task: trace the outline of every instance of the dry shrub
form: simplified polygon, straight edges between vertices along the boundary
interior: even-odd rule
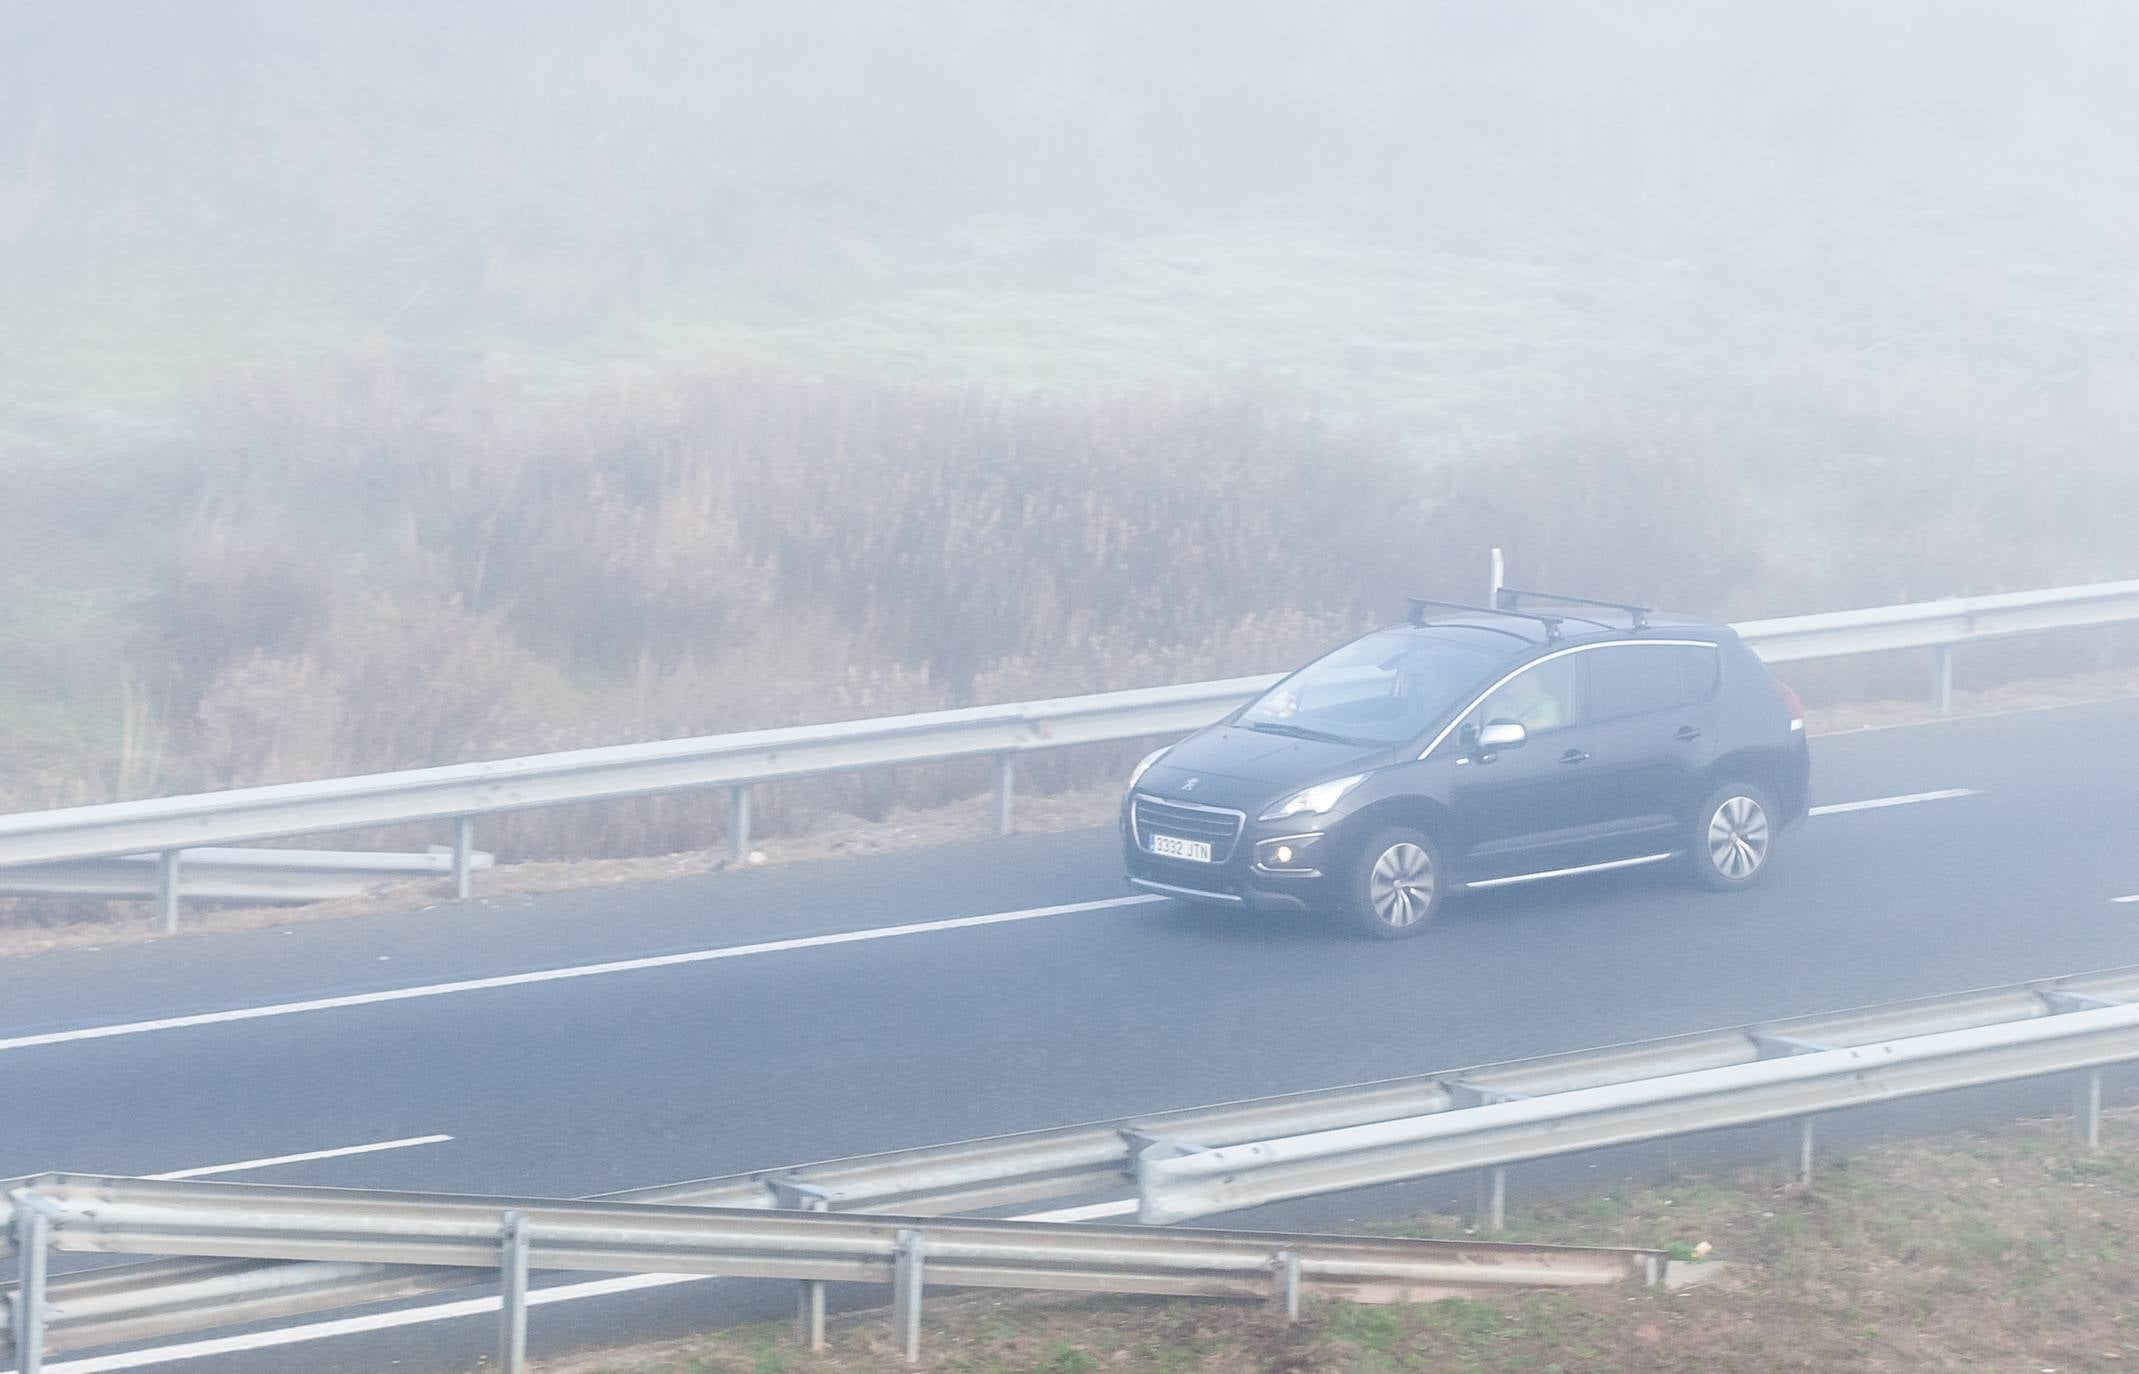
[[[255,368],[232,375],[205,398],[193,462],[200,488],[145,650],[192,786],[218,787],[450,762],[548,749],[880,715],[1252,672],[1298,658],[1384,613],[1425,535],[1415,481],[1363,430],[1324,424],[1301,400],[1273,390],[1061,396],[813,377],[747,364],[544,399],[479,375],[449,378],[389,360],[356,358],[331,368]],[[530,814],[485,824],[485,844],[517,857],[567,857],[689,849],[717,840],[727,823],[726,797],[706,794]],[[872,816],[969,794],[987,784],[985,763],[767,788],[754,819],[768,833],[835,811]],[[1087,783],[1120,765],[1120,749],[1037,763],[1027,786]]]
[[[495,620],[474,616],[452,605],[412,600],[394,602],[358,591],[344,598],[295,652],[277,655],[256,649],[234,659],[203,687],[194,714],[194,743],[209,786],[223,787],[346,775],[530,751],[544,747],[580,701],[555,668],[514,643]]]
[[[1786,571],[1784,543],[1776,538],[1772,496],[1736,447],[1708,427],[1668,417],[1596,411],[1559,433],[1452,468],[1434,523],[1442,535],[1433,567],[1440,585],[1467,588],[1483,583],[1490,548],[1505,549],[1512,583],[1680,608],[1707,615],[1732,618],[1766,611]]]
[[[189,508],[133,656],[139,680],[112,745],[14,752],[39,804],[440,764],[565,748],[910,712],[1273,671],[1392,614],[1406,592],[1482,596],[1489,547],[1507,549],[1514,579],[1732,618],[2112,575],[2127,552],[2096,502],[2139,503],[2132,467],[2100,440],[2017,403],[2002,432],[2039,421],[2031,450],[1952,441],[1938,479],[1938,519],[1897,519],[1909,500],[1925,507],[1923,463],[1801,461],[1803,434],[1764,415],[1688,417],[1650,406],[1595,410],[1562,431],[1434,469],[1278,388],[1061,395],[816,376],[745,362],[555,395],[379,357],[234,373],[208,394],[182,472]],[[482,843],[509,858],[620,857],[716,844],[729,824],[727,797],[702,793],[531,813],[485,822]],[[754,821],[765,834],[805,828],[830,812],[874,817],[984,791],[989,765],[979,761],[761,788]],[[1792,670],[1817,700],[1920,691],[1922,663],[1898,661]],[[1813,384],[1806,389],[1877,449],[1910,433],[1900,399]],[[1137,749],[1127,744],[1044,755],[1023,767],[1021,788],[1077,788],[1116,774]],[[2133,635],[2019,656],[2032,672],[2132,650]],[[368,840],[420,844],[439,836],[411,830]]]

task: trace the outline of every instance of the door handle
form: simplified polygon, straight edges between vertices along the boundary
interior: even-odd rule
[[[1679,727],[1674,736],[1675,740],[1682,743],[1689,743],[1698,739],[1702,733],[1700,729],[1690,725]]]
[[[1558,761],[1562,764],[1578,764],[1589,759],[1590,755],[1584,751],[1572,748],[1567,750],[1560,756]]]

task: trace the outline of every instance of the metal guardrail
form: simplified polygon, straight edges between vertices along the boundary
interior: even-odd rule
[[[1956,1030],[1841,1049],[1792,1046],[1789,1057],[1530,1098],[1489,1100],[1451,1112],[1210,1149],[1150,1147],[1139,1158],[1140,1220],[1161,1225],[1293,1199],[1480,1168],[1494,1170],[1491,1194],[1499,1197],[1504,1166],[1523,1161],[1760,1122],[1794,1119],[1800,1123],[1800,1170],[1810,1178],[1813,1118],[1819,1113],[1911,1096],[2077,1070],[2085,1071],[2079,1130],[2092,1142],[2097,1126],[2101,1067],[2139,1059],[2139,1004],[2066,1011],[2044,1019]]]
[[[1263,676],[878,719],[570,751],[523,758],[0,816],[0,866],[134,854],[163,855],[159,896],[165,928],[176,926],[180,851],[194,846],[223,845],[425,821],[453,821],[456,891],[466,896],[472,867],[474,818],[519,810],[710,788],[727,788],[731,799],[730,843],[737,860],[747,854],[751,788],[759,783],[880,767],[976,758],[997,761],[997,828],[1010,829],[1016,758],[1037,750],[1183,734],[1208,724],[1268,688],[1280,675]],[[1748,622],[1735,628],[1764,659],[1781,662],[1907,649],[1934,649],[1933,697],[1943,709],[1950,704],[1952,649],[1961,644],[2057,629],[2083,628],[2139,618],[2139,580]]]
[[[23,1374],[36,1374],[47,1351],[113,1340],[141,1328],[141,1296],[105,1271],[53,1283],[43,1271],[48,1252],[266,1257],[313,1262],[455,1267],[504,1280],[501,1363],[508,1372],[524,1368],[528,1275],[534,1270],[699,1274],[801,1281],[806,1339],[821,1347],[825,1282],[893,1283],[895,1317],[909,1362],[917,1358],[923,1285],[1272,1300],[1296,1317],[1306,1295],[1376,1303],[1425,1301],[1483,1290],[1657,1282],[1666,1257],[1659,1251],[1218,1231],[1157,1231],[1136,1227],[725,1210],[670,1205],[351,1191],[54,1175],[27,1180],[8,1194],[27,1277],[10,1304],[9,1332]]]
[[[354,896],[384,883],[451,875],[456,860],[450,851],[439,848],[427,853],[363,853],[336,851],[233,848],[199,848],[178,851],[181,896],[224,903],[276,905],[305,903]],[[54,863],[0,867],[0,896],[58,895],[125,900],[155,899],[162,887],[161,855],[136,855],[59,861]],[[468,866],[477,872],[494,866],[494,856],[485,852],[467,855]]]
[[[2075,1009],[2139,1002],[2139,965],[2026,983],[1316,1091],[637,1189],[589,1201],[716,1207],[729,1211],[798,1209],[927,1216],[1121,1196],[1151,1178],[1154,1158],[1393,1123],[1463,1117],[1483,1103],[1555,1100],[1595,1089],[1660,1082],[1687,1075],[1748,1069],[1813,1049],[1866,1047],[1980,1028],[2047,1024]],[[181,1260],[132,1265],[67,1282],[93,1285],[85,1293],[123,1292],[128,1316],[100,1329],[109,1340],[131,1340],[325,1311],[447,1290],[485,1280],[470,1270],[263,1259],[236,1263]],[[1474,1156],[1468,1168],[1484,1167],[1480,1220],[1497,1230],[1505,1202],[1505,1164]],[[2098,1097],[2082,1092],[2082,1131],[2091,1140]],[[0,1227],[0,1257],[9,1253],[9,1235]]]

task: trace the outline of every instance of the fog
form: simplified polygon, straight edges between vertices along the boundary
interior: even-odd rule
[[[373,342],[512,355],[671,359],[665,342],[741,339],[835,363],[1047,382],[1140,381],[1179,368],[1264,367],[1348,394],[1360,375],[1455,397],[1458,373],[1512,393],[1511,349],[1547,362],[1531,383],[1726,380],[1787,355],[1876,350],[1878,371],[1995,365],[2004,380],[2070,389],[2132,362],[2139,98],[2127,76],[2139,18],[2122,4],[1580,4],[908,2],[309,4],[192,0],[183,4],[15,3],[0,13],[0,244],[6,245],[7,359],[41,402],[161,381],[172,366]],[[1184,279],[1175,318],[1145,320],[1123,245],[1151,245]],[[135,378],[99,375],[94,337],[150,329],[161,350],[121,343]],[[930,331],[912,319],[915,289],[959,294]],[[1324,281],[1330,255],[1376,252],[1399,260]],[[1227,297],[1260,284],[1267,319],[1238,318]],[[1393,279],[1461,277],[1419,297]],[[1495,395],[1493,420],[1536,410]]]
[[[11,656],[0,674],[18,800],[52,801],[345,772],[567,745],[1269,670],[1393,612],[1407,592],[1475,593],[1487,546],[1505,545],[1522,576],[1728,617],[2131,576],[2139,567],[2139,241],[2139,13],[2126,4],[1804,4],[1038,3],[1028,0],[376,4],[195,1],[0,5],[0,471],[12,494],[0,557]],[[1811,683],[1832,696],[1914,688],[1870,666]],[[2006,672],[2123,662],[2106,650],[2009,661]]]

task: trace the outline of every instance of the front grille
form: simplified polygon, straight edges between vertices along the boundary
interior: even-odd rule
[[[1132,812],[1138,846],[1148,852],[1148,835],[1158,833],[1185,839],[1207,841],[1212,845],[1212,863],[1225,863],[1231,856],[1245,823],[1245,815],[1238,811],[1162,801],[1139,794],[1134,799]]]

